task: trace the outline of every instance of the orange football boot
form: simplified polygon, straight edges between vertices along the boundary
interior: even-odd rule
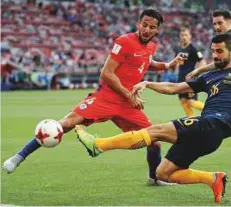
[[[216,172],[215,174],[216,178],[214,182],[211,187],[212,187],[214,197],[214,201],[217,203],[220,203],[223,197],[224,197],[226,184],[227,180],[227,174],[223,172]]]

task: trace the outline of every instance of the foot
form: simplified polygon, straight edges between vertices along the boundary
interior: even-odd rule
[[[216,178],[212,186],[212,188],[214,196],[214,200],[216,203],[220,203],[225,194],[225,189],[227,180],[227,176],[226,173],[222,172],[218,172],[216,173],[215,174]]]
[[[14,155],[13,157],[11,157],[8,159],[3,163],[3,167],[2,167],[4,171],[5,171],[9,174],[14,172],[16,168],[17,168],[24,159],[23,157],[18,154]]]
[[[95,140],[96,138],[92,135],[83,130],[83,128],[78,125],[76,125],[75,130],[75,131],[77,134],[77,138],[83,145],[87,150],[90,156],[95,157],[99,155],[101,153],[103,153],[101,151],[95,148]]]
[[[176,183],[171,183],[159,180],[156,180],[152,178],[148,178],[147,183],[148,185],[157,186],[170,186],[179,185]]]

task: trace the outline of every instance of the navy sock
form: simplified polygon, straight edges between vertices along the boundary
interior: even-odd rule
[[[156,180],[156,170],[161,161],[161,150],[159,146],[153,145],[151,145],[147,147],[147,160],[149,167],[149,177]]]
[[[30,154],[37,150],[37,149],[41,147],[41,146],[37,141],[35,138],[33,139],[28,143],[27,144],[21,151],[16,154],[18,154],[24,158],[24,159]]]

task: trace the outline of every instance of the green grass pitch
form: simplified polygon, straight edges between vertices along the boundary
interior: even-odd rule
[[[80,143],[76,141],[75,133],[73,131],[65,135],[63,142],[57,147],[50,149],[42,148],[33,154],[17,169],[15,173],[8,175],[2,172],[1,179],[1,203],[5,204],[37,206],[115,206],[175,206],[179,205],[186,206],[215,206],[211,189],[204,185],[186,185],[167,187],[146,186],[147,175],[146,150],[142,149],[134,151],[122,150],[107,152],[96,158],[90,158]],[[81,100],[90,92],[87,90],[74,90],[72,91],[55,91],[17,92],[1,93],[2,98],[1,119],[1,162],[11,156],[24,146],[24,144],[32,138],[36,124],[41,120],[47,118],[60,119],[65,115]],[[149,116],[153,123],[162,123],[180,117],[184,115],[183,111],[179,104],[177,96],[173,96],[161,95],[147,90],[142,96],[146,100],[145,107],[145,111]],[[212,171],[226,171],[231,178],[231,139],[226,139],[218,151],[195,162],[191,167],[198,169]],[[100,134],[102,136],[108,136],[117,134],[121,131],[110,122],[106,122],[93,125],[88,128],[89,132]],[[226,197],[223,203],[226,206],[231,205],[231,186],[229,181],[227,188]],[[170,145],[163,142],[163,147],[162,154],[165,154]],[[200,96],[203,101],[205,96]]]

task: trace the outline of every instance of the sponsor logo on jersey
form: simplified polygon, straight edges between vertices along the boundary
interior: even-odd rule
[[[115,43],[113,47],[112,52],[113,53],[117,55],[121,49],[123,47],[120,45]]]
[[[88,106],[84,103],[80,104],[79,108],[82,110],[86,109],[87,107]]]

